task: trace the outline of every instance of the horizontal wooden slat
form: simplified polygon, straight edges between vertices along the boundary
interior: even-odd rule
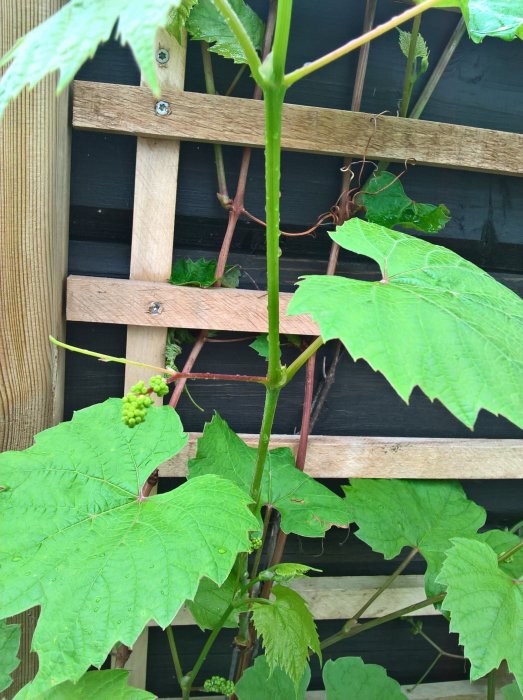
[[[386,576],[355,576],[353,577],[313,577],[297,579],[287,584],[299,593],[305,600],[315,620],[344,620],[350,618],[386,580]],[[399,576],[388,590],[383,593],[372,605],[365,614],[365,618],[372,618],[382,616],[421,601],[426,597],[423,582],[423,576],[415,575]],[[194,625],[195,623],[188,609],[184,606],[172,624],[179,625]],[[413,616],[434,615],[441,614],[432,606],[412,612]],[[156,626],[153,621],[149,626]]]
[[[472,684],[467,681],[449,681],[451,682],[428,683],[422,684],[411,692],[412,684],[403,686],[402,689],[406,696],[412,700],[476,700],[486,698],[486,685],[484,681],[480,681]],[[325,691],[321,690],[306,692],[306,700],[328,700]],[[195,696],[192,700],[208,700],[208,696]],[[495,696],[495,700],[501,700],[501,690],[497,690]],[[180,700],[180,698],[165,698],[161,700]]]
[[[523,478],[523,440],[509,439],[469,439],[339,436],[314,436],[310,438],[305,467],[305,471],[316,478],[343,478],[356,477],[369,478],[466,479]],[[195,453],[198,434],[191,434],[187,447],[160,467],[160,477],[186,476],[187,462]],[[272,436],[271,447],[288,446],[296,452],[299,436]],[[254,447],[257,443],[257,437],[253,435],[242,435],[246,442]]]
[[[199,329],[241,331],[253,333],[267,332],[267,295],[265,291],[218,288],[206,289],[176,286],[163,282],[157,282],[73,276],[68,278],[66,320],[159,327],[178,327]],[[282,293],[280,299],[281,333],[308,335],[320,335],[317,326],[307,316],[285,317],[286,308],[292,294]],[[151,303],[159,303],[159,313],[151,313]]]
[[[367,158],[400,161],[413,158],[418,164],[519,176],[523,175],[523,135],[479,128],[385,116],[375,119],[372,115],[332,109],[287,104],[284,108],[282,139],[282,148],[289,150],[339,156],[361,157],[365,152]],[[170,114],[159,117],[155,111],[156,100],[147,88],[76,81],[74,85],[73,126],[80,129],[130,134],[146,137],[157,137],[257,147],[264,146],[264,117],[263,104],[253,100],[185,92],[166,92],[161,98],[169,103]]]

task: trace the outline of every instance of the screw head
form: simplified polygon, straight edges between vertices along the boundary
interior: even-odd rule
[[[158,301],[154,301],[149,304],[148,308],[148,312],[152,315],[158,315],[162,313],[163,311],[163,304]]]
[[[167,116],[170,112],[170,106],[168,102],[161,100],[156,103],[155,107],[155,111],[158,116]]]
[[[162,65],[166,64],[169,60],[170,56],[169,52],[166,48],[162,48],[162,47],[157,50],[156,57],[158,64]]]

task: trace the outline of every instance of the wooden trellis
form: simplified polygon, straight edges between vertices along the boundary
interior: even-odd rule
[[[163,94],[159,101],[144,87],[78,82],[74,83],[73,128],[138,136],[130,280],[71,276],[67,286],[67,320],[128,325],[127,357],[162,366],[168,326],[263,333],[267,331],[266,294],[261,291],[176,287],[167,283],[171,268],[180,140],[263,147],[263,105],[252,100],[184,92],[185,49],[164,32],[158,34],[158,72]],[[367,150],[367,157],[401,162],[412,158],[419,164],[523,177],[523,135],[447,124],[409,120],[321,108],[287,105],[284,110],[282,148],[317,154],[359,157]],[[312,476],[327,478],[368,477],[425,478],[518,478],[522,477],[523,440],[334,437],[312,436],[305,469]],[[381,577],[336,577],[294,582],[310,604],[316,619],[348,618],[380,584]],[[402,576],[377,602],[368,616],[384,614],[424,598],[422,576]],[[423,685],[411,696],[415,698],[476,698],[485,689],[461,682]],[[136,645],[129,662],[133,684],[144,687],[147,651],[147,628]],[[160,477],[185,475],[188,455],[194,452],[196,435],[192,435],[187,449],[160,468]],[[282,332],[317,336],[317,326],[307,317],[282,317]],[[296,436],[274,436],[273,445],[297,446]],[[142,371],[126,367],[126,388],[142,377]],[[174,624],[194,624],[185,609],[177,617]],[[281,294],[281,309],[283,314],[291,294]],[[434,608],[422,614],[439,614]],[[245,436],[253,444],[255,436]]]

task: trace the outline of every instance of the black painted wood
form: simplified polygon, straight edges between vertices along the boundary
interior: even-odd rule
[[[447,204],[453,216],[445,231],[431,241],[443,244],[499,276],[500,280],[523,296],[523,183],[521,179],[411,166],[403,179],[407,192],[418,201]],[[72,148],[70,273],[127,277],[129,268],[136,140],[132,137],[74,132]],[[506,421],[481,412],[474,434],[469,432],[437,403],[432,404],[417,390],[406,407],[380,375],[345,355],[340,363],[337,381],[314,432],[322,434],[385,435],[456,437],[523,437],[522,432]],[[520,132],[523,109],[523,72],[506,68],[522,64],[523,44],[486,40],[481,47],[464,38],[424,114],[426,119]],[[208,144],[182,144],[175,238],[175,256],[215,256],[225,230],[226,214],[216,200],[212,149]],[[335,158],[288,153],[283,157],[282,216],[284,228],[294,231],[309,225],[335,202],[338,195],[341,162]],[[288,65],[293,68],[342,43],[360,31],[365,0],[329,0],[324,3],[303,0],[295,5],[293,28],[299,38],[293,40]],[[383,665],[401,682],[415,682],[434,658],[433,649],[411,634],[407,622],[399,621],[333,648],[333,655],[354,654]],[[391,573],[399,560],[385,561],[347,531],[332,530],[323,541],[290,536],[285,558],[322,568],[327,575],[370,575]],[[257,432],[263,400],[260,388],[237,384],[192,383],[191,392],[205,412],[201,413],[183,396],[180,411],[186,430],[200,430],[216,409],[240,432]],[[405,63],[394,32],[373,43],[361,109],[373,113],[397,111]],[[69,353],[66,366],[67,392],[65,407],[66,419],[75,410],[123,392],[123,367]],[[289,102],[338,108],[349,107],[357,55],[350,55],[293,87],[286,96]],[[467,494],[487,509],[489,527],[509,527],[523,517],[523,481],[465,481]],[[323,271],[330,244],[325,227],[313,237],[282,240],[282,289],[290,290],[299,274]],[[129,50],[109,41],[79,73],[79,79],[138,85],[139,75]],[[239,225],[229,261],[242,267],[242,287],[264,286],[263,254],[264,231],[246,220]],[[244,343],[232,345],[208,344],[196,368],[227,372],[263,372],[264,362]],[[67,336],[70,343],[116,355],[125,355],[125,327],[69,322]],[[162,696],[174,696],[177,691],[164,633],[154,628],[149,637],[148,688]],[[457,22],[457,14],[432,10],[422,21],[422,32],[429,45],[433,66]],[[274,431],[290,434],[299,429],[304,373],[283,393]],[[254,152],[246,196],[247,209],[264,218],[262,152]],[[232,632],[222,633],[205,667],[205,675],[228,674]],[[199,45],[190,41],[186,85],[189,90],[204,91]],[[443,619],[425,618],[423,629],[445,648],[454,652],[458,645]],[[175,631],[185,664],[194,659],[203,637],[195,627]],[[462,662],[446,659],[430,675],[428,680],[452,680],[467,676]],[[372,274],[372,266],[364,259],[342,254],[340,273],[361,276]],[[224,92],[238,68],[213,55],[217,86]],[[225,159],[230,191],[234,190],[241,154],[240,148],[226,148]],[[379,0],[378,21],[386,19],[402,7],[392,0]],[[244,75],[235,94],[251,96],[252,81]],[[321,637],[335,632],[340,622],[320,622]],[[324,356],[328,367],[331,348],[321,352],[316,374],[319,382]],[[407,572],[423,573],[424,563],[417,558]],[[251,4],[264,15],[267,1],[254,0]],[[319,668],[313,667],[313,687],[320,687]],[[162,480],[160,489],[172,488],[175,480]],[[287,362],[296,351],[289,347],[283,350]],[[328,482],[336,490],[340,483]]]
[[[413,635],[410,623],[404,620],[387,623],[386,635],[383,629],[374,629],[339,643],[324,651],[324,661],[346,655],[361,656],[366,663],[376,663],[385,667],[390,675],[401,683],[414,685],[435,658],[436,652],[427,642]],[[179,689],[174,674],[166,636],[158,627],[149,631],[149,648],[147,672],[148,688],[160,697],[180,697]],[[219,636],[208,662],[196,679],[197,684],[201,684],[208,677],[215,674],[228,677],[234,630],[224,630]],[[196,627],[173,628],[183,667],[190,667],[195,661],[207,635]],[[448,652],[458,654],[462,653],[455,635],[448,635],[448,625],[443,618],[421,617],[423,631],[434,641]],[[464,661],[444,657],[428,676],[427,683],[447,680],[461,680],[467,677]],[[321,640],[337,632],[341,626],[340,621],[320,621],[317,625]],[[322,688],[320,665],[313,659],[311,666],[312,675],[310,690]],[[392,638],[395,644],[389,643]]]

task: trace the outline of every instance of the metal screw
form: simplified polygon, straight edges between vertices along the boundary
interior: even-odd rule
[[[161,302],[156,301],[149,303],[148,312],[152,315],[158,315],[162,313],[163,311],[163,306]]]
[[[168,50],[164,48],[159,48],[157,51],[156,55],[156,59],[159,64],[162,65],[166,64],[169,61],[170,55]]]
[[[161,100],[156,103],[155,107],[155,111],[158,116],[166,116],[171,113],[170,112],[170,106],[168,102]]]

